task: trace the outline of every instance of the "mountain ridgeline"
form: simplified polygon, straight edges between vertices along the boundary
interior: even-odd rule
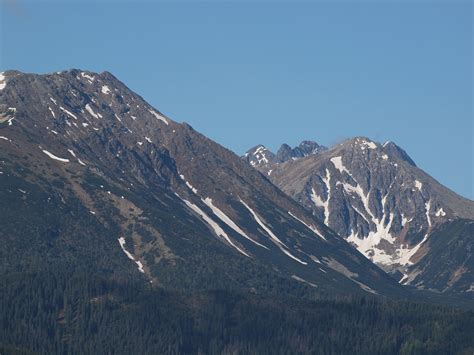
[[[456,295],[441,295],[402,285],[362,254],[371,257],[364,236],[369,236],[374,254],[391,265],[403,265],[406,283],[418,284],[420,280],[438,280],[439,271],[431,265],[454,257],[466,260],[455,278],[446,267],[449,289],[463,291],[472,276],[470,246],[465,237],[472,227],[464,218],[470,218],[470,201],[463,200],[424,175],[418,175],[410,188],[415,200],[404,203],[402,189],[391,195],[393,184],[373,192],[377,177],[365,178],[351,164],[365,165],[363,158],[344,156],[342,147],[329,149],[308,141],[295,148],[284,146],[274,155],[258,146],[245,160],[182,123],[175,122],[134,93],[109,72],[97,73],[75,69],[44,75],[7,71],[0,74],[0,218],[1,225],[0,352],[5,354],[146,353],[374,353],[389,354],[438,353],[472,353],[474,343],[466,329],[472,329],[473,312],[412,302],[433,302],[472,308],[472,302]],[[353,144],[364,145],[363,153],[404,167],[406,174],[423,174],[394,146],[358,141]],[[354,197],[358,202],[352,205],[335,197]],[[408,251],[400,257],[390,251],[403,249],[405,244]],[[403,242],[392,242],[403,228]],[[424,235],[429,235],[430,249],[425,248]],[[391,178],[400,171],[387,167]],[[390,242],[389,246],[373,242],[378,239]],[[317,160],[327,156],[332,165]],[[401,207],[406,205],[415,211],[411,214]],[[257,171],[264,164],[264,175]]]
[[[441,292],[468,294],[474,291],[474,260],[473,256],[474,216],[474,202],[461,197],[440,184],[418,167],[405,151],[392,142],[381,144],[364,137],[357,137],[345,141],[328,149],[320,150],[299,158],[294,157],[281,161],[262,158],[274,155],[263,146],[250,149],[242,158],[264,174],[279,188],[307,208],[370,259],[392,274],[404,284],[410,284],[422,289],[429,289]]]
[[[294,200],[286,195],[236,155],[200,134],[187,124],[176,123],[151,106],[108,72],[99,74],[77,70],[71,70],[47,75],[39,75],[8,71],[3,74],[5,86],[0,92],[0,116],[7,118],[0,126],[0,175],[3,224],[0,232],[6,246],[2,251],[3,273],[29,268],[82,267],[114,278],[135,277],[155,286],[178,290],[247,289],[257,293],[266,290],[291,293],[293,288],[300,288],[306,292],[400,295],[406,291]]]

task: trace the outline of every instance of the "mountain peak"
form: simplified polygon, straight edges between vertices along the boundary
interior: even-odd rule
[[[248,150],[245,154],[243,158],[245,160],[251,165],[255,167],[260,166],[264,166],[274,161],[275,156],[273,152],[272,152],[263,145],[259,144]]]
[[[287,161],[291,159],[295,160],[301,158],[303,158],[309,155],[316,154],[326,149],[327,147],[321,146],[317,143],[313,141],[308,140],[304,140],[296,147],[292,148],[287,144],[282,144],[278,151],[276,155],[276,162],[283,162]]]
[[[393,142],[391,141],[387,141],[381,145],[380,143],[363,136],[359,136],[357,137],[351,138],[344,141],[335,147],[333,148],[338,148],[342,147],[346,149],[366,151],[367,150],[379,150],[377,151],[384,154],[380,155],[386,159],[388,158],[392,160],[396,159],[404,161],[413,166],[417,166],[411,158],[406,151]]]
[[[388,141],[383,144],[383,148],[386,153],[390,156],[392,156],[407,162],[408,163],[413,166],[416,166],[416,164],[411,158],[406,151],[393,142],[389,141]]]
[[[297,146],[292,148],[289,144],[283,143],[275,154],[262,145],[258,145],[248,150],[242,158],[247,161],[253,166],[268,172],[268,169],[271,164],[277,164],[286,162],[286,161],[299,159],[310,155],[317,154],[327,149],[326,147],[322,146],[315,142],[310,140],[304,140]],[[248,157],[254,157],[263,154],[263,155],[256,159],[252,160]]]

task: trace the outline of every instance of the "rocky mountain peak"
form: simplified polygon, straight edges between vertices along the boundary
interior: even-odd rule
[[[271,181],[299,202],[309,208],[330,227],[344,237],[362,253],[387,271],[400,270],[404,275],[403,282],[416,284],[414,272],[409,272],[427,250],[429,237],[440,227],[454,218],[474,219],[474,204],[443,187],[439,183],[417,167],[413,161],[404,150],[392,142],[381,144],[366,137],[356,137],[344,141],[327,150],[304,159],[266,166]],[[428,281],[440,284],[438,280],[432,279]],[[463,287],[467,284],[461,282],[458,287]]]
[[[303,158],[310,155],[320,153],[328,148],[321,146],[317,143],[313,141],[306,140],[301,142],[298,146],[292,148],[287,144],[282,144],[277,153],[275,157],[275,163],[281,163],[285,162],[289,160],[294,160],[298,159]]]
[[[263,173],[270,175],[272,169],[270,168],[272,165],[286,162],[290,160],[296,160],[325,151],[327,148],[313,141],[306,140],[301,142],[298,146],[292,148],[292,147],[285,143],[281,145],[276,154],[271,151],[262,145],[258,145],[248,150],[242,158],[251,164],[255,168],[256,168]]]
[[[247,162],[254,167],[263,167],[272,163],[275,157],[274,153],[273,153],[263,145],[260,144],[248,150],[245,154],[243,158]]]

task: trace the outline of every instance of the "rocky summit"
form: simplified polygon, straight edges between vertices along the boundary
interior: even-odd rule
[[[345,141],[324,151],[279,163],[272,159],[267,163],[257,157],[256,151],[251,151],[242,158],[247,161],[254,162],[253,166],[264,174],[283,191],[310,210],[328,226],[342,236],[368,258],[396,277],[401,283],[438,291],[468,293],[474,291],[474,260],[472,251],[474,231],[474,202],[460,196],[446,188],[419,168],[404,150],[392,142],[378,143],[364,137],[357,137]]]

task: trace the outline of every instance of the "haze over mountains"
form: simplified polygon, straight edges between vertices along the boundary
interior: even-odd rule
[[[418,167],[405,151],[392,142],[378,143],[364,137],[355,137],[328,149],[321,149],[299,156],[289,156],[283,161],[277,161],[274,154],[261,145],[250,149],[242,158],[260,171],[285,192],[306,207],[370,259],[399,279],[401,283],[443,292],[474,292],[474,261],[472,252],[474,231],[474,202],[460,196],[440,184]],[[318,143],[305,141],[304,144],[319,147]]]

